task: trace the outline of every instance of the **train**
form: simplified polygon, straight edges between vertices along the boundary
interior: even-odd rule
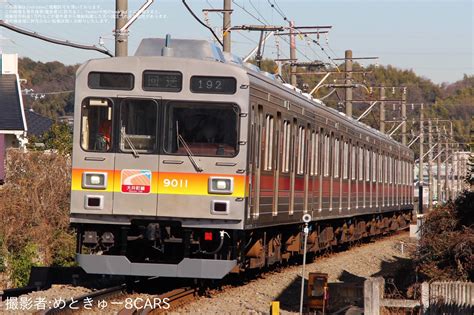
[[[76,260],[87,273],[137,277],[146,276],[204,279],[221,279],[228,274],[280,264],[304,253],[303,225],[308,224],[307,252],[313,254],[329,248],[407,227],[413,210],[413,151],[384,134],[327,106],[322,102],[253,65],[246,63],[205,40],[144,38],[133,56],[89,60],[78,69],[76,75],[70,222],[77,233]]]

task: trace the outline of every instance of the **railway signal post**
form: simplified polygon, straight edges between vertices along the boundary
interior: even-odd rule
[[[303,228],[304,236],[304,241],[303,262],[302,266],[301,285],[300,306],[299,314],[303,314],[303,308],[304,288],[305,270],[306,258],[307,244],[307,240],[309,232],[309,228],[308,225],[310,221],[311,223],[311,215],[309,214],[305,214],[302,218],[305,224],[304,225],[304,230]]]

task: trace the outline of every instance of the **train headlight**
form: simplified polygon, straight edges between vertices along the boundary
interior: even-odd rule
[[[211,177],[209,178],[209,182],[208,189],[209,193],[218,194],[232,194],[233,192],[233,178],[223,177]]]
[[[91,189],[106,189],[107,185],[107,173],[89,172],[85,172],[83,173],[82,182],[82,188]]]

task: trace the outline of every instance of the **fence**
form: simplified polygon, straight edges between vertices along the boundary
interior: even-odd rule
[[[447,315],[469,315],[474,314],[474,283],[470,282],[441,282],[423,283],[421,289],[421,301],[416,300],[394,299],[390,299],[384,298],[384,292],[385,282],[383,278],[368,278],[364,284],[364,314],[371,315],[379,315],[382,307],[389,309],[392,308],[398,308],[413,309],[418,307],[423,310],[422,314],[427,315],[436,315],[440,314]]]
[[[468,315],[474,314],[474,283],[470,282],[434,282],[430,283],[422,283],[422,292],[421,296],[424,314],[470,314]]]

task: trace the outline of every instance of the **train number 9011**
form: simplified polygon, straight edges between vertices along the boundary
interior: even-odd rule
[[[164,178],[163,181],[164,187],[179,188],[188,188],[188,180],[186,179],[174,179]]]

